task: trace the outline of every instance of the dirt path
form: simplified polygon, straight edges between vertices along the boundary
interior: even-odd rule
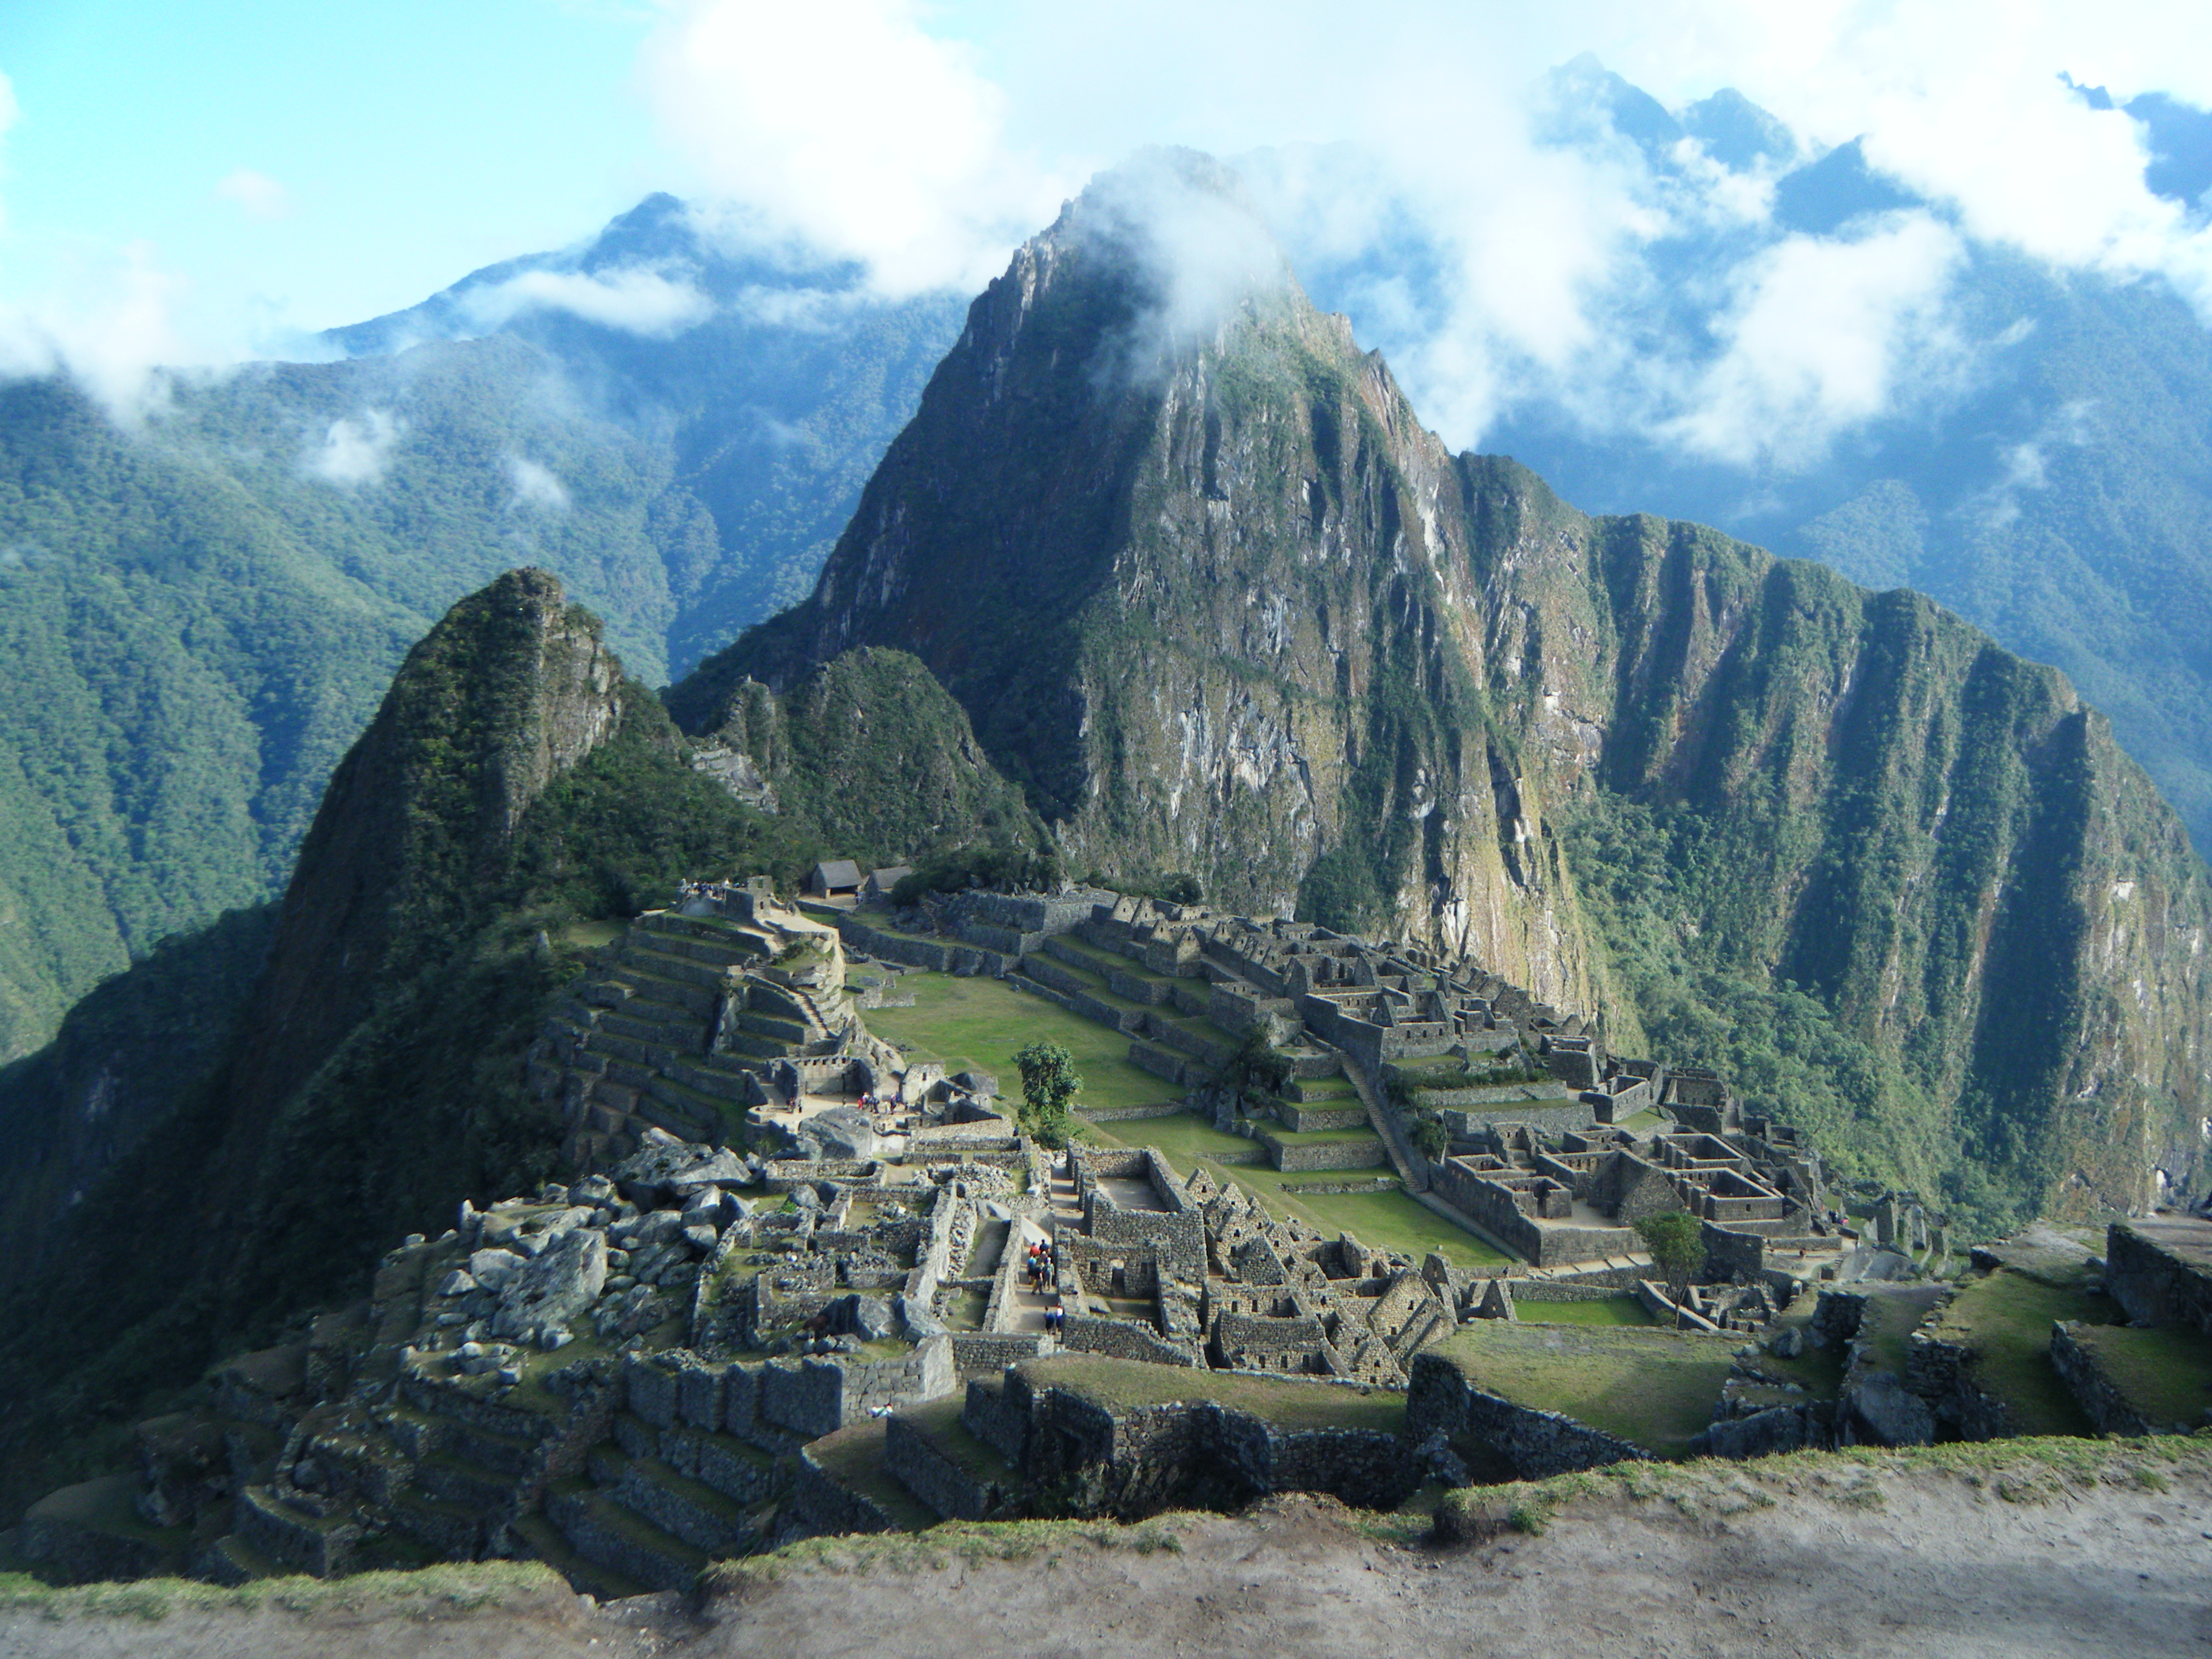
[[[1938,1655],[1968,1659],[2112,1655],[2148,1659],[2212,1652],[2212,1474],[2179,1469],[2165,1490],[2103,1486],[2009,1503],[1944,1472],[1884,1473],[1875,1480],[1767,1485],[1778,1501],[1762,1507],[1604,1498],[1571,1503],[1538,1537],[1513,1533],[1455,1552],[1377,1540],[1328,1499],[1283,1498],[1238,1517],[1178,1517],[1179,1549],[1144,1552],[1061,1530],[1024,1560],[945,1545],[839,1544],[778,1561],[694,1615],[671,1596],[596,1611],[556,1590],[473,1613],[409,1608],[173,1613],[161,1620],[0,1611],[0,1658],[258,1656],[307,1659],[467,1655],[472,1659],[727,1659],[884,1656],[885,1659],[1108,1659],[1116,1656],[1359,1656],[1432,1653],[1551,1659]]]

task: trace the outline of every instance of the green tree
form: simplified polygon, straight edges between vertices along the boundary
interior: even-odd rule
[[[1065,1145],[1069,1134],[1069,1107],[1083,1088],[1083,1080],[1074,1068],[1072,1054],[1064,1047],[1056,1043],[1031,1042],[1014,1056],[1022,1079],[1023,1100],[1018,1113],[1021,1128],[1047,1146],[1058,1147]]]
[[[1675,1211],[1644,1218],[1634,1224],[1672,1291],[1684,1289],[1705,1262],[1701,1223],[1686,1212]]]
[[[1425,1157],[1432,1160],[1440,1160],[1449,1149],[1452,1139],[1449,1128],[1437,1114],[1431,1111],[1423,1111],[1418,1115],[1410,1127],[1410,1137],[1415,1147]]]

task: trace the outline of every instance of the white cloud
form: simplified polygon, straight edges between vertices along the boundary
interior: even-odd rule
[[[461,301],[472,324],[492,330],[526,311],[547,309],[565,311],[589,321],[653,337],[666,337],[698,324],[713,312],[712,301],[688,282],[673,280],[662,273],[641,268],[629,268],[605,274],[534,270],[465,294]]]
[[[267,221],[283,218],[291,211],[289,193],[281,183],[259,172],[241,167],[227,175],[215,187],[216,197],[234,203],[252,218]]]
[[[0,301],[0,380],[67,373],[122,426],[133,427],[167,406],[174,374],[199,362],[173,327],[172,303],[181,285],[178,278],[154,268],[149,249],[135,244],[117,260],[87,259],[70,273],[76,279],[33,306]]]
[[[520,456],[508,454],[504,463],[513,493],[513,504],[559,512],[566,512],[572,504],[568,491],[559,478],[546,466]]]
[[[1899,399],[1899,381],[1909,372],[1922,383],[1948,380],[1960,372],[1966,349],[1944,322],[1944,299],[1966,250],[1956,233],[1923,212],[1911,212],[1850,243],[1795,234],[1748,261],[1737,273],[1739,301],[1720,321],[1723,347],[1719,357],[1697,378],[1664,433],[1692,453],[1747,466],[1771,461],[1788,466],[1815,460],[1839,430],[1888,412]]]
[[[1073,8],[991,8],[872,0],[781,9],[755,0],[672,0],[641,76],[668,132],[695,158],[702,181],[754,226],[868,262],[882,287],[979,286],[1083,178],[1148,145],[1175,143],[1249,157],[1256,195],[1304,273],[1326,267],[1368,343],[1383,345],[1424,415],[1455,444],[1474,444],[1507,413],[1543,405],[1595,432],[1663,432],[1711,458],[1750,467],[1808,465],[1837,434],[1967,372],[1971,352],[1942,315],[1964,239],[2001,242],[2065,269],[2165,276],[2212,319],[2212,235],[2144,188],[2142,135],[2123,114],[2092,111],[2057,79],[2061,69],[2126,95],[2153,88],[2212,106],[2212,11],[2166,1],[2101,11],[2030,0],[1964,0],[1912,9],[1886,0],[1588,0],[1547,8],[1470,7],[1425,0],[1354,15],[1321,0],[1124,0],[1108,20]],[[1547,71],[1593,46],[1626,78],[1674,108],[1732,85],[1790,125],[1813,153],[1863,135],[1868,157],[1936,205],[1845,242],[1784,238],[1769,224],[1774,169],[1731,172],[1688,144],[1656,173],[1630,145],[1547,148],[1534,124]],[[1696,234],[1734,244],[1695,271],[1666,264],[1668,247]]]
[[[712,191],[747,206],[765,232],[866,258],[883,287],[899,291],[981,285],[1002,265],[1006,247],[1042,226],[1082,175],[1055,171],[1008,140],[1003,127],[1007,99],[958,42],[931,35],[911,0],[821,0],[799,7],[763,0],[695,0],[675,7],[647,45],[641,64],[644,81],[665,125],[691,154]]]
[[[319,443],[312,446],[301,463],[307,474],[349,490],[380,481],[392,453],[405,424],[386,410],[374,409],[333,421]]]

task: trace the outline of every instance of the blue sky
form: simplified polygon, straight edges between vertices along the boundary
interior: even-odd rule
[[[2065,90],[2057,74],[2212,106],[2212,7],[2156,0],[2106,8],[2025,0],[1409,0],[1357,10],[1335,0],[1127,0],[1082,8],[977,0],[400,0],[350,8],[292,0],[5,0],[0,19],[0,376],[67,367],[117,404],[159,363],[218,363],[299,349],[306,332],[407,306],[485,263],[575,241],[655,188],[714,206],[717,224],[865,261],[885,290],[977,287],[1095,171],[1149,143],[1186,143],[1233,156],[1267,145],[1334,159],[1289,181],[1303,250],[1346,258],[1396,214],[1436,250],[1437,301],[1392,355],[1447,436],[1463,444],[1532,376],[1571,387],[1655,370],[1605,358],[1646,248],[1685,228],[1747,227],[1755,252],[1718,287],[1717,377],[1679,387],[1685,444],[1730,460],[1783,421],[1814,439],[1884,406],[1901,377],[1945,349],[1944,295],[1972,241],[2003,243],[2061,267],[2170,280],[2212,318],[2212,235],[2204,216],[2144,191],[2142,132]],[[1853,137],[1929,204],[1842,240],[1769,234],[1772,177],[1656,179],[1632,157],[1542,143],[1535,88],[1547,70],[1586,49],[1673,106],[1732,84],[1786,120],[1808,155]],[[1361,327],[1390,332],[1387,283]]]
[[[380,0],[368,7],[237,0],[187,5],[130,0],[14,0],[0,9],[0,62],[19,113],[0,145],[0,295],[21,302],[110,281],[131,257],[167,280],[181,331],[220,340],[277,325],[327,326],[410,303],[475,266],[523,251],[564,244],[684,171],[662,143],[629,70],[653,19],[644,9],[520,0]]]

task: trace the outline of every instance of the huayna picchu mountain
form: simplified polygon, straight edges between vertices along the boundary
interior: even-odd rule
[[[1173,152],[1098,180],[981,296],[805,603],[750,631],[668,695],[679,725],[712,733],[754,680],[781,690],[857,646],[913,652],[961,702],[988,756],[1054,826],[1074,872],[1191,871],[1221,903],[1435,940],[1563,1006],[1595,1009],[1658,1052],[1734,1043],[1735,1070],[1786,1091],[1797,1121],[1960,1200],[2141,1206],[2159,1181],[2197,1182],[2205,1093],[2207,876],[2171,811],[2059,673],[2021,661],[1917,595],[1878,594],[1690,524],[1581,514],[1511,459],[1452,454],[1421,426],[1382,361],[1306,301],[1218,164]]]
[[[271,1333],[325,1297],[346,1295],[389,1241],[450,1212],[464,1197],[536,1182],[556,1168],[562,1135],[526,1084],[525,1054],[592,948],[699,872],[767,871],[790,887],[811,861],[842,852],[882,865],[950,856],[1048,878],[1049,836],[987,760],[959,708],[915,659],[890,651],[852,653],[783,700],[755,692],[744,711],[766,765],[732,780],[733,750],[690,745],[605,642],[601,623],[544,570],[523,569],[462,600],[407,656],[377,715],[333,775],[277,916],[244,918],[133,973],[141,1018],[123,1080],[169,1110],[115,1124],[106,1146],[36,1147],[26,1164],[45,1173],[0,1206],[10,1346],[0,1361],[0,1480],[14,1480],[70,1432],[191,1375],[225,1344]],[[267,956],[227,1037],[175,1031],[212,999],[200,979]],[[161,1243],[112,1223],[118,1206],[164,1192]],[[27,1079],[21,1111],[58,1110],[70,1073]],[[105,1006],[85,1011],[93,1030],[61,1046],[70,1054],[125,1018]]]

